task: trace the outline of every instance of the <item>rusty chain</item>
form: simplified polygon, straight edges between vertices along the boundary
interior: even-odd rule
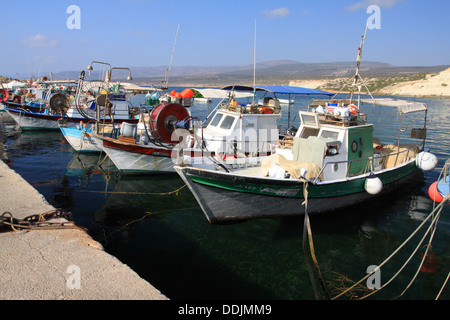
[[[70,212],[66,212],[61,209],[56,209],[54,210],[38,214],[28,216],[23,219],[14,218],[10,212],[4,212],[0,217],[0,232],[10,231],[35,230],[44,230],[67,229],[79,229],[86,230],[83,228],[75,225]],[[64,221],[52,222],[50,220],[63,217]]]

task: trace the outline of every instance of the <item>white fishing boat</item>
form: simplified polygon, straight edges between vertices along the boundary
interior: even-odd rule
[[[78,110],[84,118],[74,117],[75,116],[60,119],[56,122],[62,133],[73,148],[79,152],[102,152],[102,149],[95,142],[91,136],[95,129],[94,124],[102,125],[109,124],[105,128],[108,132],[102,131],[109,136],[114,135],[115,131],[119,131],[119,127],[123,122],[132,123],[137,123],[139,120],[138,108],[133,106],[130,100],[137,93],[142,93],[151,89],[126,83],[120,83],[110,84],[109,80],[104,82],[84,82],[84,71],[80,75],[77,93],[73,103],[77,106],[71,110]],[[92,69],[92,63],[87,67],[90,72]],[[114,69],[130,69],[126,68],[111,68],[110,72]],[[131,80],[131,70],[128,79]],[[89,106],[89,108],[84,108],[81,106]],[[111,73],[108,76],[110,79]]]
[[[116,138],[109,137],[99,134],[93,134],[92,138],[112,160],[121,172],[129,174],[138,173],[153,173],[176,172],[173,168],[177,155],[181,150],[180,137],[184,143],[192,144],[192,152],[197,156],[196,151],[200,150],[194,146],[196,138],[200,133],[211,138],[204,140],[207,144],[206,148],[212,151],[212,155],[219,154],[225,157],[232,151],[227,149],[233,141],[224,141],[234,132],[238,132],[239,128],[243,125],[254,133],[260,128],[273,128],[272,137],[265,137],[255,144],[248,145],[244,151],[248,153],[257,153],[265,156],[268,152],[272,152],[272,146],[278,143],[278,133],[277,120],[281,117],[279,104],[274,99],[267,105],[247,104],[239,105],[234,98],[238,96],[248,98],[248,94],[235,94],[234,91],[253,91],[253,87],[241,86],[224,87],[222,91],[223,100],[218,104],[216,114],[205,129],[200,120],[192,117],[189,109],[193,101],[178,97],[178,102],[162,103],[149,111],[148,119],[141,116],[141,123],[128,130],[122,130],[120,135]],[[325,94],[317,90],[308,90],[308,94]],[[256,88],[260,91],[266,91],[266,89]]]
[[[126,174],[147,173],[157,173],[174,172],[171,157],[173,146],[179,142],[178,137],[174,136],[175,129],[180,126],[185,126],[190,117],[189,107],[176,103],[172,103],[164,102],[151,109],[148,114],[143,116],[140,125],[136,124],[123,123],[120,130],[120,134],[116,137],[109,137],[100,132],[93,133],[91,136],[97,145],[102,149],[121,172]]]

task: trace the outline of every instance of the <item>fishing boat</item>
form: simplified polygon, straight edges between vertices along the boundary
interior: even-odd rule
[[[122,129],[121,133],[117,138],[107,137],[96,134],[92,135],[94,140],[110,158],[122,173],[126,174],[141,173],[175,173],[173,166],[185,143],[192,146],[184,151],[195,157],[203,157],[206,152],[194,144],[199,136],[210,137],[203,140],[205,144],[205,148],[212,151],[211,155],[219,154],[224,157],[233,152],[227,149],[233,141],[227,139],[239,130],[240,126],[244,125],[248,130],[248,134],[256,132],[260,129],[271,128],[271,137],[262,137],[256,144],[252,143],[244,147],[246,153],[257,153],[262,156],[274,151],[273,147],[278,141],[278,131],[277,120],[281,117],[279,104],[273,99],[267,105],[249,104],[241,105],[235,100],[235,96],[248,97],[248,93],[236,95],[234,91],[253,91],[253,87],[243,86],[229,86],[222,88],[225,97],[216,107],[217,113],[205,129],[199,118],[192,117],[189,109],[192,104],[192,98],[182,98],[183,95],[178,96],[172,96],[172,102],[164,102],[150,110],[147,122],[145,117],[141,117],[141,123],[127,130]],[[308,90],[308,94],[320,94],[325,92],[315,90]],[[268,89],[258,88],[256,90],[266,91]]]
[[[215,113],[213,118],[209,121],[206,127],[197,126],[194,133],[185,137],[183,148],[183,161],[189,163],[195,161],[200,154],[200,162],[208,161],[205,155],[209,157],[234,158],[242,159],[251,155],[253,160],[274,153],[278,144],[280,134],[279,130],[278,121],[281,117],[281,106],[276,94],[288,93],[307,96],[329,96],[333,94],[321,90],[284,86],[259,86],[231,85],[222,88],[222,92],[227,92],[226,98],[221,101],[211,113]],[[236,97],[247,98],[246,92],[250,92],[254,102],[247,101],[239,104]],[[256,93],[264,96],[256,101]],[[208,158],[213,161],[213,158]]]
[[[121,83],[110,83],[112,69],[130,69],[126,68],[114,68],[110,66],[110,70],[107,74],[105,81],[85,81],[85,72],[81,71],[79,79],[76,87],[65,87],[60,89],[60,91],[53,91],[45,96],[44,107],[35,108],[22,103],[11,104],[4,108],[8,113],[23,130],[59,130],[58,120],[64,119],[67,125],[73,127],[81,121],[87,122],[99,119],[107,123],[120,123],[124,121],[133,122],[137,123],[136,114],[130,106],[126,95],[121,92]],[[93,61],[89,66],[92,71],[92,64],[98,61]],[[71,90],[76,90],[73,97]],[[130,70],[129,80],[132,80]]]
[[[177,134],[177,129],[188,129],[192,118],[190,114],[191,99],[180,99],[176,98],[168,102],[162,102],[157,105],[147,109],[147,113],[143,112],[139,123],[123,123],[120,130],[116,136],[109,136],[100,131],[92,133],[91,137],[95,142],[108,156],[120,171],[125,174],[150,173],[161,173],[174,172],[173,167],[173,163],[171,157],[173,148],[179,141]]]

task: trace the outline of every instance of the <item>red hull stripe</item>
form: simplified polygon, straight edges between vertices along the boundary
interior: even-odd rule
[[[171,150],[164,149],[160,149],[149,147],[136,145],[124,144],[115,142],[108,139],[103,139],[103,146],[114,149],[126,151],[136,153],[150,155],[159,156],[170,157],[171,155]]]

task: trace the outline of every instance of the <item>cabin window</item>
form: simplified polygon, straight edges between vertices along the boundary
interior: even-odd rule
[[[222,118],[223,114],[221,113],[217,113],[212,120],[210,124],[212,126],[217,126]]]
[[[319,129],[304,127],[302,131],[301,130],[300,138],[305,138],[305,139],[311,136],[316,137],[318,134],[320,129]]]
[[[301,111],[299,113],[301,120],[302,124],[305,126],[311,127],[312,128],[319,129],[319,122],[317,114],[306,113]]]
[[[221,129],[225,129],[226,130],[231,128],[234,122],[235,118],[232,116],[226,116],[224,120],[222,122],[220,126]]]
[[[337,132],[332,131],[322,130],[321,137],[325,138],[329,138],[334,140],[338,140],[339,133]]]

